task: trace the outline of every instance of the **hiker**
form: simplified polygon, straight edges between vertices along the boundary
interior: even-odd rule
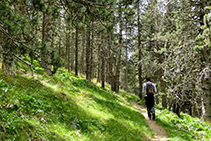
[[[155,120],[155,111],[154,107],[155,99],[155,92],[157,92],[157,90],[155,84],[151,82],[150,77],[147,77],[146,79],[146,83],[143,84],[142,95],[143,96],[144,94],[143,102],[145,101],[147,108],[148,116],[151,121],[151,113],[152,115],[152,119]]]

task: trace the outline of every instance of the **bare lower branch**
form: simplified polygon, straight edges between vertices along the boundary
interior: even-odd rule
[[[17,60],[22,62],[31,67],[33,68],[35,67],[31,64],[25,61],[16,55],[14,55]]]

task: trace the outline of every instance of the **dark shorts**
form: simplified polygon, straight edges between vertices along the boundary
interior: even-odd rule
[[[155,111],[154,106],[152,107],[147,107],[147,111],[150,113],[155,113]]]

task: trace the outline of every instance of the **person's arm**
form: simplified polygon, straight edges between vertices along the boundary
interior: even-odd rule
[[[145,96],[146,92],[146,83],[144,83],[142,89],[142,97]]]
[[[156,93],[157,93],[157,89],[155,85],[156,84],[152,84],[154,85],[155,94]],[[154,93],[154,98],[155,100],[155,95]]]
[[[145,84],[145,82],[142,87],[142,100],[144,103],[145,91],[146,93],[145,86],[146,88]]]
[[[155,93],[157,93],[157,89],[155,85],[156,84],[153,84],[154,86]]]

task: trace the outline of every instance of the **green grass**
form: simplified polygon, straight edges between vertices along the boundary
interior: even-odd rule
[[[182,113],[181,114],[181,118],[177,118],[179,117],[174,113],[163,108],[159,107],[157,107],[157,112],[156,110],[157,115],[156,122],[160,125],[164,127],[167,132],[168,136],[170,137],[172,141],[202,141],[202,140],[206,141],[210,141],[211,135],[211,125],[205,122],[203,122],[198,118],[194,118],[189,115]]]
[[[89,86],[83,76],[80,78],[74,77],[74,73],[69,73],[64,69],[59,69],[55,75],[50,77],[46,75],[42,69],[38,65],[34,71],[36,73],[34,77],[22,74],[30,72],[28,67],[16,64],[19,71],[16,77],[7,77],[0,71],[0,140],[9,141],[13,140],[22,141],[33,140],[84,141],[111,141],[115,140],[120,141],[146,141],[154,137],[155,133],[151,130],[138,110],[135,109],[130,100],[138,101],[138,97],[132,94],[121,91],[117,94],[111,91],[108,85],[105,90],[100,88],[100,84],[91,83]],[[197,118],[193,118],[190,116],[182,113],[180,119],[172,112],[158,106],[157,105],[156,114],[156,122],[164,127],[172,141],[210,140],[211,136],[211,126]]]
[[[0,140],[16,140],[20,141],[27,140],[66,140],[73,141],[71,140],[82,141],[114,141],[112,140],[121,141],[145,141],[154,136],[154,132],[150,128],[139,111],[135,109],[130,100],[137,100],[138,98],[134,95],[123,92],[119,94],[112,92],[107,88],[103,90],[93,83],[89,85],[87,83],[83,78],[77,78],[71,73],[67,73],[67,71],[63,69],[59,69],[57,73],[54,76],[50,77],[44,74],[41,75],[37,74],[33,77],[26,75],[26,76],[18,74],[16,77],[8,77],[1,73],[0,74]]]

